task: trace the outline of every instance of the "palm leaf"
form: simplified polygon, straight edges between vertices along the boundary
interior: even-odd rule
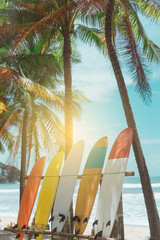
[[[41,99],[47,102],[52,103],[59,107],[63,108],[64,104],[64,102],[57,96],[52,92],[51,92],[46,88],[37,83],[32,82],[30,79],[23,77],[17,72],[13,70],[8,68],[0,67],[0,79],[2,79],[5,84],[11,85],[12,81],[16,83],[19,86],[26,89],[28,92]]]
[[[73,116],[78,119],[80,119],[80,118],[82,111],[82,105],[80,104],[85,103],[90,103],[90,100],[84,96],[84,95],[81,91],[73,89],[72,94],[73,110]],[[56,96],[57,94],[60,98],[64,99],[65,94],[64,91],[61,91],[57,92],[56,90]]]
[[[160,5],[158,1],[152,0],[153,1],[149,0],[139,0],[138,3],[140,11],[148,17],[146,18],[150,18],[151,21],[155,21],[158,22],[160,18]]]
[[[39,119],[43,119],[44,124],[45,125],[41,127],[45,127],[48,132],[50,136],[49,138],[46,138],[43,140],[48,142],[48,150],[51,151],[51,147],[54,150],[58,150],[61,146],[64,146],[64,126],[61,122],[57,115],[47,107],[43,104],[42,103],[38,103],[36,108],[37,108],[36,112],[39,117]],[[44,136],[46,135],[41,135]],[[53,148],[54,145],[54,149]]]
[[[120,4],[121,2],[125,3],[122,5],[125,6],[126,10],[125,12],[127,11],[129,15],[130,20],[132,23],[133,32],[134,32],[136,38],[142,47],[143,51],[143,52],[146,56],[149,61],[154,61],[158,63],[160,60],[160,50],[159,46],[158,46],[152,41],[150,39],[146,33],[140,20],[135,10],[130,3],[130,1],[126,0],[119,0]]]
[[[15,1],[15,5],[18,7],[23,7],[31,11],[33,11],[37,13],[37,12],[42,15],[44,16],[47,13],[52,10],[53,10],[54,3],[53,5],[52,1],[40,1],[33,3],[29,3],[17,1]]]
[[[106,1],[104,0],[87,0],[89,1],[81,0],[75,0],[75,3],[80,7],[81,11],[81,12],[85,12],[86,16],[87,15],[97,14],[97,11],[100,11],[105,12],[107,5],[106,6]]]
[[[82,41],[91,45],[93,42],[97,48],[104,54],[106,54],[106,45],[105,45],[100,37],[101,31],[94,28],[90,28],[80,24],[78,24],[77,31],[78,36]]]
[[[72,9],[74,5],[74,4],[75,3],[71,2],[67,4],[55,11],[51,13],[36,23],[21,35],[20,39],[17,42],[13,48],[12,54],[13,53],[14,53],[21,42],[28,36],[35,31],[39,30],[42,26],[42,25],[47,23],[51,21],[55,21],[54,22],[59,24],[59,22],[64,21],[64,17],[68,11],[72,10]]]
[[[1,64],[2,62],[5,63],[6,61],[7,66],[14,66],[17,70],[18,68],[26,75],[31,75],[32,71],[33,73],[33,68],[37,70],[34,75],[37,76],[37,79],[40,79],[42,74],[46,71],[47,71],[47,74],[53,77],[62,76],[62,70],[55,56],[51,54],[41,54],[35,53],[37,54],[32,53],[34,54],[18,54],[10,56],[2,56],[0,60]]]
[[[34,142],[33,140],[34,148],[35,158],[35,162],[37,162],[38,158],[39,160],[40,154],[40,147],[39,136],[36,128],[34,128],[33,136],[34,138],[33,137]]]
[[[129,18],[126,16],[123,21],[123,30],[125,35],[124,36],[124,45],[123,56],[124,56],[133,78],[133,80],[136,86],[137,91],[139,92],[143,100],[147,100],[145,99],[151,100],[151,91],[149,83],[150,78],[149,80],[150,75],[149,66],[146,65],[145,60],[142,56],[140,50],[137,45],[133,34],[131,25],[129,21]],[[122,45],[122,40],[121,43]],[[121,53],[122,55],[122,50]]]
[[[8,111],[2,114],[1,113],[0,120],[0,137],[2,137],[2,136],[6,130],[7,129],[12,125],[16,125],[17,121],[17,115],[19,112],[19,105],[17,105],[13,107],[11,105],[10,108],[8,106]]]
[[[11,133],[6,129],[4,133],[0,138],[0,150],[1,152],[5,152],[6,146],[7,148],[10,152],[12,148],[14,143],[14,137],[12,133]]]
[[[16,141],[14,143],[11,153],[11,160],[12,158],[11,163],[15,157],[17,153],[20,141],[22,131],[23,121],[22,119],[19,124],[18,135],[17,133]]]
[[[2,102],[0,102],[0,115],[3,111],[7,111],[7,106]]]

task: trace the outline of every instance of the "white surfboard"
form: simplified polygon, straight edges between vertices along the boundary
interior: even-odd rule
[[[65,162],[59,182],[58,186],[55,200],[53,210],[53,215],[51,227],[53,231],[61,232],[62,229],[64,225],[66,218],[68,212],[70,207],[78,176],[82,159],[84,148],[84,141],[80,140],[82,141],[79,141],[75,144],[74,145],[70,151]]]
[[[113,227],[119,203],[122,190],[122,187],[126,169],[128,159],[133,136],[133,132],[131,128],[127,128],[121,132],[114,143],[109,156],[104,173],[101,187],[99,197],[96,215],[95,222],[93,223],[93,227],[95,235],[105,237],[105,238],[110,237],[111,232]]]

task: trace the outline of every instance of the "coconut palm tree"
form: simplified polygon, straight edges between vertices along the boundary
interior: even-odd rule
[[[97,34],[94,34],[93,29],[86,28],[80,24],[74,24],[76,20],[80,15],[80,11],[79,6],[77,7],[74,2],[70,0],[71,1],[41,1],[33,3],[16,2],[16,10],[23,9],[29,13],[34,13],[37,17],[37,21],[26,21],[25,24],[21,24],[22,27],[20,31],[23,34],[20,34],[18,40],[16,39],[13,49],[12,53],[14,54],[18,47],[26,44],[26,39],[28,40],[32,34],[33,37],[42,36],[42,41],[44,44],[44,49],[46,48],[53,38],[61,38],[63,41],[62,47],[63,51],[63,65],[64,71],[65,93],[65,151],[67,155],[72,145],[73,141],[73,123],[72,100],[72,84],[71,65],[71,61],[72,51],[71,44],[74,42],[73,37],[76,37],[76,29],[80,32],[85,32],[82,37],[86,36],[86,38],[90,37],[92,42],[93,40],[98,47],[102,48],[102,51],[104,45],[100,44],[101,41]],[[0,35],[4,42],[8,42],[11,38],[11,36],[16,35],[20,24],[16,28],[14,23],[14,30],[10,32],[10,28],[13,23],[13,21],[8,22],[4,21],[0,29],[3,29],[2,34],[0,30]],[[92,32],[92,35],[87,33]]]
[[[25,183],[24,177],[29,166],[30,162],[31,151],[34,149],[34,153],[35,161],[37,161],[40,156],[40,149],[46,149],[50,152],[56,151],[60,148],[64,146],[64,134],[63,125],[57,115],[42,102],[43,101],[38,100],[38,96],[42,100],[46,100],[51,102],[53,106],[55,101],[55,105],[59,105],[60,108],[63,109],[63,101],[57,96],[53,93],[38,84],[34,84],[28,79],[26,79],[19,74],[13,70],[1,67],[0,68],[0,74],[1,78],[0,85],[4,92],[4,96],[10,98],[10,101],[7,106],[7,112],[2,113],[0,119],[0,135],[2,138],[5,132],[10,128],[14,126],[18,129],[17,133],[18,132],[12,152],[12,157],[15,157],[19,146],[21,143],[21,178],[20,195],[22,196],[23,191]],[[9,87],[11,91],[8,91]],[[7,92],[5,88],[7,87]]]
[[[130,103],[125,83],[115,49],[113,43],[112,39],[113,35],[113,30],[112,26],[114,17],[113,16],[114,11],[115,1],[111,1],[108,5],[106,12],[105,25],[105,34],[109,57],[113,68],[120,94],[128,126],[132,128],[134,133],[133,136],[133,148],[138,168],[140,175],[145,202],[148,215],[150,230],[151,239],[160,239],[160,225],[157,208],[156,206],[154,197],[147,168],[145,161],[144,155],[142,149],[139,138],[136,125]],[[141,95],[145,100],[146,94],[150,99],[151,93],[147,77],[144,70],[143,62],[141,62],[137,49],[135,40],[132,28],[132,23],[129,17],[129,10],[133,10],[130,7],[128,10],[127,6],[123,6],[124,2],[123,1],[121,6],[124,10],[125,16],[124,20],[126,29],[126,37],[128,37],[128,53],[130,53],[130,62],[132,66],[132,71],[136,72],[136,83]],[[160,57],[157,53],[158,58]]]
[[[36,162],[40,156],[40,150],[45,149],[49,152],[57,152],[60,148],[64,150],[64,128],[62,123],[57,115],[57,111],[54,113],[54,106],[56,111],[58,106],[63,112],[64,108],[63,100],[64,96],[63,92],[56,92],[57,95],[37,83],[34,83],[30,80],[21,76],[18,72],[8,68],[0,67],[0,86],[4,93],[3,96],[6,98],[10,99],[7,106],[7,111],[1,114],[0,119],[0,139],[4,139],[5,135],[10,133],[8,129],[15,127],[17,134],[11,153],[12,158],[15,158],[18,148],[21,144],[21,175],[20,196],[22,196],[23,191],[25,184],[25,179],[26,173],[30,163],[31,153],[32,153]],[[73,100],[73,110],[74,116],[79,118],[82,109],[80,103],[88,100],[79,92],[75,91],[73,95],[75,97]],[[53,109],[51,109],[45,104],[49,102]]]
[[[8,49],[7,46],[11,44],[10,39],[16,36],[17,32],[16,26],[13,31],[9,29],[4,23],[1,29],[4,29],[7,33],[7,37],[4,37],[2,32],[2,41],[5,47],[0,49],[0,62],[5,63],[5,65],[10,66],[15,69],[23,75],[28,77],[52,90],[53,90],[55,86],[55,81],[57,84],[57,75],[63,74],[61,68],[59,65],[61,59],[61,55],[58,50],[56,55],[57,44],[59,44],[55,39],[50,43],[50,38],[45,30],[45,34],[36,38],[34,37],[30,37],[27,43],[27,47],[21,47],[17,53],[12,56],[8,53]],[[21,153],[21,163],[22,175],[21,180],[22,184],[21,191],[21,196],[23,191],[24,183],[24,178],[26,166],[26,147],[22,147],[26,145],[26,137],[23,138]],[[81,104],[79,102],[88,101],[80,92],[76,92],[76,98],[77,100],[73,100],[73,104],[72,106],[74,115],[79,117],[81,109]],[[23,125],[20,127],[25,126],[18,132],[22,132],[23,136],[27,136],[26,130],[27,118],[28,114],[27,111],[23,111]],[[33,83],[28,84],[23,77],[23,85],[27,86],[27,90],[37,95],[37,86],[36,82],[33,89]],[[23,14],[24,16],[24,11],[17,11],[13,13],[13,8],[12,11],[12,16],[14,15],[18,16],[18,24]],[[75,52],[74,50],[71,59],[74,62],[78,63],[79,59],[75,56]],[[40,94],[45,96],[46,92],[41,89],[38,94]],[[7,20],[7,23],[11,22],[11,27],[13,19],[10,16]],[[31,23],[26,24],[26,22],[22,27],[21,31],[25,31],[23,29]],[[48,91],[47,97],[47,101],[50,100],[49,93]],[[51,49],[50,44],[54,49],[51,55]],[[32,13],[31,17],[35,19],[35,11],[34,18]],[[52,30],[49,35],[53,35]],[[60,43],[61,45],[63,43],[61,39]],[[63,94],[60,94],[60,97],[63,97]],[[30,155],[29,153],[28,159],[30,159]],[[53,76],[56,80],[53,81]],[[54,100],[54,106],[56,103]],[[37,150],[39,147],[37,145]],[[38,14],[37,13],[36,18]],[[33,70],[36,69],[36,71]]]

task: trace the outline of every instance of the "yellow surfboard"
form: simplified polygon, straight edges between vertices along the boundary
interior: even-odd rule
[[[108,144],[108,139],[107,137],[103,137],[97,141],[91,150],[86,163],[85,166],[81,180],[78,193],[76,204],[75,217],[74,216],[75,224],[75,233],[79,234],[77,233],[83,234],[84,231],[88,223],[93,206],[98,188],[98,187],[100,180],[104,162]]]
[[[62,164],[63,156],[63,152],[58,152],[53,158],[50,163],[47,170],[44,178],[39,196],[36,213],[35,218],[35,226],[36,224],[35,230],[45,230],[49,217],[53,204],[56,193],[59,177],[60,172]],[[40,235],[35,238],[38,240],[42,239],[42,235]]]

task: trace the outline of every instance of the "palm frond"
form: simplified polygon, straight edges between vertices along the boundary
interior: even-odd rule
[[[0,113],[1,115],[3,111],[7,111],[7,106],[2,102],[0,102]]]
[[[80,120],[81,119],[82,111],[83,111],[82,104],[85,103],[89,103],[91,102],[88,98],[87,99],[81,91],[74,89],[72,93],[73,99],[73,116],[78,119]]]
[[[40,137],[41,135],[41,140],[43,147],[49,151],[51,150],[51,138],[48,131],[47,130],[43,121],[42,118],[41,118],[37,116],[36,126],[37,130],[37,131],[39,134]]]
[[[57,61],[56,57],[52,54],[41,54],[35,53],[37,54],[32,53],[34,54],[18,54],[10,56],[9,57],[6,53],[6,56],[1,56],[0,61],[0,63],[5,63],[6,61],[7,66],[11,66],[17,69],[19,68],[26,76],[29,75],[34,77],[38,80],[39,78],[40,80],[46,71],[48,73],[45,75],[51,76],[55,78],[58,76],[62,76],[62,71],[61,67]],[[36,71],[32,70],[35,69],[36,69]]]
[[[74,0],[74,1],[76,4],[77,5],[80,7],[81,11],[81,12],[85,12],[87,16],[88,15],[93,15],[97,14],[97,11],[105,12],[107,5],[106,6],[106,1],[104,0],[86,0],[88,1],[82,0]]]
[[[67,4],[53,12],[46,16],[42,19],[36,23],[22,34],[19,39],[14,46],[12,52],[13,53],[15,52],[17,48],[24,39],[35,31],[37,31],[45,24],[46,24],[51,21],[55,21],[54,22],[59,24],[59,22],[64,21],[64,18],[67,12],[73,9],[74,4],[75,3],[71,2]]]
[[[129,21],[129,18],[125,17],[123,21],[123,30],[125,35],[124,36],[124,40],[123,45],[124,43],[124,48],[123,52],[121,51],[121,55],[123,53],[123,56],[125,57],[125,61],[126,61],[132,75],[133,80],[135,84],[137,90],[140,94],[143,100],[151,100],[151,91],[149,82],[150,78],[149,79],[150,75],[149,66],[147,66],[146,62],[141,53],[140,50],[137,45],[133,34],[131,25]]]
[[[40,119],[43,119],[44,125],[50,136],[50,138],[45,138],[46,140],[44,141],[48,141],[48,145],[49,149],[47,150],[51,151],[51,149],[56,150],[56,151],[62,146],[64,146],[64,126],[56,114],[48,108],[48,107],[41,103],[39,103],[36,108],[37,108],[36,112]],[[43,136],[45,136],[44,134]]]
[[[40,157],[40,147],[39,136],[36,128],[34,128],[33,137],[33,142],[34,146],[33,144],[34,148],[35,158],[35,162],[37,162],[37,161]]]
[[[154,21],[158,22],[160,19],[160,3],[158,1],[152,0],[139,0],[138,2],[139,8],[142,14],[145,14],[147,17],[148,18],[152,21]]]
[[[80,24],[78,24],[77,31],[78,36],[82,41],[91,45],[93,42],[98,49],[99,50],[104,54],[106,54],[106,46],[100,37],[100,34],[103,33],[99,30],[94,28],[90,28]]]
[[[81,91],[74,89],[73,88],[72,94],[73,110],[73,116],[78,119],[80,119],[80,118],[82,111],[82,103],[90,103],[90,100],[86,97],[84,95]],[[57,92],[56,90],[56,96],[57,94],[60,98],[64,99],[65,94],[64,91],[61,91]]]
[[[10,152],[12,148],[14,143],[14,138],[13,134],[6,129],[4,133],[0,138],[0,150],[1,152],[5,152],[6,148],[7,148]]]
[[[16,141],[14,143],[11,153],[11,160],[12,158],[11,163],[15,157],[17,153],[20,142],[20,140],[22,132],[23,120],[21,120],[19,124],[18,135],[17,133]]]
[[[6,112],[2,114],[1,113],[0,120],[0,137],[2,137],[2,136],[7,129],[12,125],[16,125],[17,121],[17,114],[19,111],[19,105],[17,105],[13,107],[11,105],[9,109],[9,106],[7,111],[8,112]]]
[[[16,82],[16,84],[24,89],[25,89],[36,97],[42,99],[42,100],[50,103],[50,104],[54,103],[53,104],[60,108],[63,108],[64,104],[64,102],[57,96],[46,88],[37,83],[32,82],[31,80],[22,76],[17,72],[13,70],[8,68],[0,67],[0,79],[2,79],[5,84],[11,85],[12,81]]]
[[[54,8],[53,9],[54,5],[52,2],[53,1],[40,1],[33,3],[28,3],[20,1],[15,1],[15,5],[18,7],[24,7],[24,8],[37,13],[37,12],[42,15],[44,15],[49,12],[51,12]]]
[[[150,39],[146,33],[142,24],[135,10],[132,6],[129,0],[123,0],[123,1],[125,5],[127,13],[128,12],[130,20],[132,23],[133,32],[134,32],[136,38],[142,47],[143,51],[143,52],[146,56],[149,61],[154,61],[158,63],[160,60],[160,47],[158,46],[151,40]],[[119,0],[120,4],[122,0]]]

